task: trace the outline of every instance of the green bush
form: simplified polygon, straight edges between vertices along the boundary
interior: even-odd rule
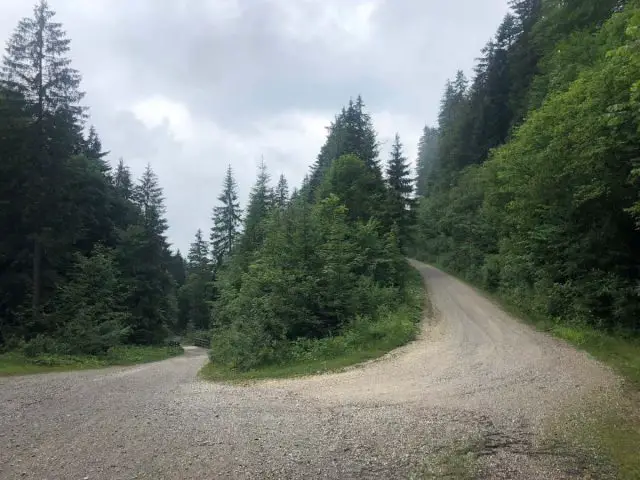
[[[372,287],[372,294],[381,296],[373,305],[378,305],[377,310],[371,315],[357,315],[347,322],[335,334],[320,338],[299,338],[295,340],[288,340],[283,337],[276,337],[267,332],[263,321],[252,321],[250,316],[246,316],[230,326],[214,332],[209,357],[213,367],[219,371],[242,373],[272,367],[281,368],[295,372],[297,365],[314,365],[321,363],[336,365],[354,363],[378,356],[410,341],[415,337],[417,325],[422,317],[424,293],[421,277],[415,270],[409,270],[406,287],[402,292],[397,289],[376,287]]]

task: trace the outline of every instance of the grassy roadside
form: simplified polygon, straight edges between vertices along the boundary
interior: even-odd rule
[[[420,274],[417,270],[411,269],[409,275],[406,299],[399,307],[379,314],[376,319],[355,321],[339,335],[329,338],[297,342],[292,345],[292,360],[284,364],[267,365],[250,371],[240,371],[222,368],[210,363],[204,366],[200,372],[202,378],[212,381],[239,382],[271,378],[283,378],[309,375],[341,370],[347,367],[380,357],[392,350],[415,339],[426,301],[426,295]]]
[[[540,331],[548,333],[569,343],[579,349],[587,352],[597,359],[610,366],[626,380],[629,388],[640,392],[640,338],[634,338],[611,334],[585,325],[565,324],[555,322],[551,319],[533,313],[523,308],[505,296],[495,293],[488,292],[482,287],[439,265],[432,264],[436,267],[470,286],[492,301],[515,318],[533,326]],[[428,261],[420,260],[428,265]]]
[[[566,417],[557,420],[551,427],[550,435],[562,437],[561,442],[572,447],[575,451],[590,452],[589,458],[604,457],[615,471],[615,477],[624,480],[640,479],[640,455],[637,450],[640,443],[640,339],[619,336],[604,332],[582,325],[560,324],[542,316],[532,314],[503,296],[486,292],[480,287],[463,279],[454,273],[438,266],[442,270],[473,287],[508,313],[540,331],[548,333],[586,352],[614,369],[626,381],[621,396],[614,398],[595,399],[588,405],[583,405],[579,411],[567,412]],[[602,478],[610,478],[603,474]]]
[[[7,376],[89,369],[101,368],[110,366],[127,365],[152,362],[166,359],[183,353],[182,347],[153,346],[121,346],[110,349],[105,355],[97,356],[43,355],[29,358],[20,352],[12,352],[0,354],[0,376]]]
[[[569,343],[579,349],[587,352],[597,359],[610,366],[626,380],[629,388],[640,392],[640,338],[633,338],[610,334],[585,325],[573,325],[557,323],[551,320],[524,310],[507,299],[499,295],[488,293],[477,286],[471,285],[513,316],[525,322],[534,326],[537,330],[548,333]]]

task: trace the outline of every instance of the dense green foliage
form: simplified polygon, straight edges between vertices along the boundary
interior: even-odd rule
[[[162,192],[155,175],[149,166],[138,182],[133,181],[126,165],[121,160],[113,174],[97,133],[92,126],[85,134],[86,108],[81,105],[80,74],[72,68],[68,55],[70,43],[46,2],[42,1],[34,7],[34,16],[21,21],[8,42],[0,77],[0,223],[3,232],[0,241],[0,349],[20,349],[24,355],[34,358],[44,355],[97,355],[106,358],[122,343],[161,344],[177,321],[175,293],[180,276],[181,258],[170,251],[165,235],[166,228]]]
[[[425,292],[421,277],[417,270],[411,270],[409,274],[403,298],[398,300],[395,307],[380,309],[373,317],[357,316],[341,329],[337,335],[318,338],[302,338],[280,346],[284,347],[270,363],[246,369],[231,368],[228,363],[210,363],[201,371],[202,377],[216,381],[237,381],[267,378],[292,377],[336,370],[382,356],[391,350],[401,346],[414,339],[417,332],[419,322],[422,318],[425,299]]]
[[[243,369],[283,359],[282,350],[302,339],[313,341],[339,334],[359,319],[360,325],[382,321],[389,310],[405,303],[407,266],[403,257],[413,219],[412,178],[398,137],[383,178],[374,128],[360,96],[339,113],[306,183],[290,197],[287,179],[281,175],[274,189],[264,161],[260,166],[243,218],[231,165],[227,170],[213,215],[209,239],[199,229],[185,259],[169,249],[162,188],[150,165],[136,182],[122,158],[112,171],[95,128],[84,129],[88,110],[81,104],[80,77],[68,58],[70,43],[44,0],[36,5],[33,18],[22,20],[8,43],[0,81],[0,204],[0,220],[4,233],[0,243],[0,347],[26,357],[91,355],[104,358],[121,344],[158,345],[172,334],[191,338],[198,332],[213,331],[212,359],[224,366]]]
[[[638,179],[640,44],[640,4],[635,0],[629,2],[593,0],[582,1],[535,0],[514,2],[514,12],[507,17],[485,51],[470,87],[460,75],[447,86],[436,136],[429,128],[420,144],[419,179],[421,194],[415,248],[419,255],[503,296],[527,312],[541,315],[558,323],[575,322],[602,329],[638,333],[640,327],[640,234],[638,224],[640,186]]]
[[[302,345],[330,345],[328,338],[345,339],[369,329],[379,328],[390,309],[398,308],[407,302],[406,287],[407,265],[402,253],[402,242],[406,239],[412,218],[410,210],[413,186],[399,138],[396,142],[385,182],[379,163],[376,136],[362,99],[358,98],[337,116],[308,179],[298,192],[288,199],[286,182],[282,176],[275,191],[271,188],[266,167],[262,163],[248,204],[243,233],[226,264],[219,269],[216,284],[217,299],[213,310],[214,328],[210,357],[216,368],[245,371],[259,367],[297,360],[295,354]],[[381,332],[381,339],[409,337]]]

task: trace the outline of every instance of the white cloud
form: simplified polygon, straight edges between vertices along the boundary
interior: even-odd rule
[[[399,131],[408,158],[414,162],[418,139],[425,122],[435,122],[444,83],[458,68],[469,69],[486,41],[492,36],[507,8],[507,0],[257,0],[50,0],[71,40],[72,65],[82,72],[86,106],[113,162],[122,156],[138,176],[149,162],[159,176],[165,192],[171,241],[184,250],[198,227],[209,230],[211,208],[216,202],[227,163],[234,167],[242,199],[245,203],[262,154],[273,176],[285,173],[292,187],[298,185],[314,160],[326,135],[325,128],[348,98],[362,93],[382,142],[381,159],[386,162],[394,134]],[[33,0],[0,1],[0,39],[7,39],[21,17],[31,15]]]
[[[159,95],[156,95],[140,101],[136,102],[131,109],[132,113],[148,128],[155,128],[167,124],[170,131],[175,138],[180,141],[188,141],[193,139],[195,126],[187,107],[181,103],[170,100]]]
[[[300,41],[308,42],[317,41],[328,45],[339,46],[342,50],[355,48],[370,39],[373,29],[373,16],[379,4],[378,0],[361,0],[348,2],[333,0],[324,1],[314,0],[300,0],[296,1],[284,0],[271,0],[282,16],[283,20],[283,32],[288,36]]]

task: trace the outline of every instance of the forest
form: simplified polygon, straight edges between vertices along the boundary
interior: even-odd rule
[[[3,234],[0,243],[0,349],[21,352],[28,358],[44,355],[105,355],[122,345],[162,345],[172,336],[206,332],[213,343],[211,356],[217,363],[241,369],[284,359],[296,344],[300,354],[316,339],[330,337],[352,326],[350,343],[381,336],[391,310],[402,305],[416,279],[410,275],[404,256],[412,220],[412,174],[398,136],[387,164],[381,165],[375,131],[361,97],[349,102],[334,119],[324,147],[303,185],[291,191],[283,175],[273,186],[265,163],[261,164],[244,213],[240,206],[232,166],[228,167],[220,195],[213,202],[210,232],[197,231],[186,258],[168,244],[163,191],[151,166],[136,180],[123,160],[112,166],[82,102],[81,77],[70,61],[70,42],[46,1],[36,4],[33,17],[23,19],[7,43],[0,79],[1,219]],[[412,336],[415,321],[400,324],[401,335]],[[419,305],[413,305],[413,319],[419,318]]]
[[[579,325],[623,335],[638,335],[640,327],[640,159],[638,155],[640,71],[640,2],[632,0],[513,0],[512,11],[503,20],[494,37],[483,50],[470,80],[461,71],[446,85],[437,127],[425,127],[419,146],[417,189],[420,197],[414,253],[498,295],[525,312],[560,325]]]
[[[424,126],[415,172],[398,134],[387,158],[382,158],[373,120],[360,96],[354,97],[334,117],[321,150],[302,184],[292,189],[283,175],[274,182],[265,163],[261,163],[246,206],[241,207],[232,165],[228,166],[218,197],[212,199],[211,231],[198,231],[185,257],[168,243],[163,190],[151,166],[136,180],[123,160],[112,166],[82,101],[81,76],[70,60],[70,42],[45,0],[35,6],[33,16],[22,20],[8,41],[0,75],[0,351],[20,351],[28,358],[43,355],[104,355],[125,345],[164,345],[170,337],[206,332],[212,363],[231,370],[248,371],[263,366],[345,354],[366,347],[379,353],[413,339],[422,306],[421,283],[405,257],[421,258],[556,324],[580,324],[630,337],[640,331],[640,112],[640,0],[511,0],[511,9],[479,57],[471,79],[460,70],[445,87],[437,126]]]

